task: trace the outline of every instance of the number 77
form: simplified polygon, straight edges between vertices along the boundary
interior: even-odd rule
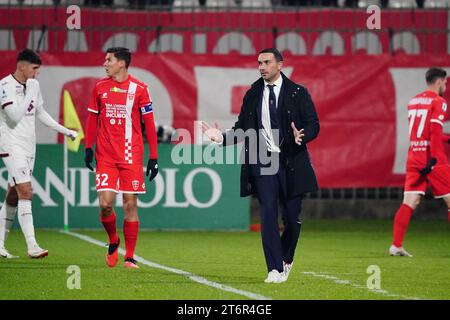
[[[408,110],[408,118],[410,118],[409,123],[409,134],[411,137],[411,133],[415,120],[416,116],[421,118],[420,121],[418,129],[416,134],[417,138],[421,137],[423,132],[428,111],[427,109],[411,109],[413,110]]]

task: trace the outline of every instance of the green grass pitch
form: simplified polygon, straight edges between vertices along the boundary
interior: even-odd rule
[[[306,220],[304,224],[292,272],[288,281],[281,284],[265,284],[266,271],[259,232],[170,232],[142,231],[139,236],[136,254],[149,261],[188,272],[217,284],[270,299],[450,299],[450,225],[445,221],[412,221],[405,242],[405,247],[413,254],[413,258],[387,256],[387,252],[391,239],[392,221]],[[249,299],[248,296],[195,282],[187,276],[156,268],[140,263],[140,269],[132,270],[123,268],[123,256],[115,268],[107,268],[104,262],[105,247],[101,247],[55,230],[37,230],[37,238],[41,246],[49,250],[49,256],[41,260],[32,260],[26,257],[24,240],[20,230],[14,229],[8,238],[7,246],[11,253],[19,255],[19,259],[0,259],[0,299],[156,299],[160,300],[231,299]],[[71,264],[80,267],[81,289],[67,289],[67,281],[70,276],[66,271]],[[367,281],[371,274],[366,271],[372,264],[380,269],[380,289],[367,287]],[[75,231],[106,243],[106,234],[102,231],[73,230]]]

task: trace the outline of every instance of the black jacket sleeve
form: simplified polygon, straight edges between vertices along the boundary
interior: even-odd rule
[[[320,129],[319,121],[315,107],[315,106],[307,89],[305,87],[300,97],[300,115],[303,126],[305,136],[303,138],[303,143],[307,143],[311,141],[317,137],[319,133]]]

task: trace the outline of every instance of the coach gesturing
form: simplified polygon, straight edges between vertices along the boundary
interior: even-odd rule
[[[203,130],[212,141],[226,145],[238,142],[236,132],[240,129],[246,132],[246,136],[251,139],[249,131],[257,132],[255,143],[245,142],[245,160],[241,169],[241,197],[256,193],[261,207],[261,231],[263,248],[268,271],[265,283],[278,283],[286,281],[292,266],[301,227],[300,217],[303,194],[318,190],[318,185],[307,149],[306,144],[316,138],[319,132],[319,122],[314,104],[306,88],[291,81],[281,72],[283,57],[277,49],[271,48],[260,51],[258,58],[259,69],[261,76],[245,94],[238,119],[233,128],[222,134],[218,127],[212,128],[203,121]],[[278,224],[278,201],[284,209],[283,214],[284,230],[280,238]]]

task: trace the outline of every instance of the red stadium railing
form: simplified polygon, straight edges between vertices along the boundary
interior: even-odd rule
[[[321,7],[291,7],[275,6],[267,8],[206,7],[202,9],[194,7],[148,6],[141,10],[132,10],[133,6],[121,7],[79,7],[80,20],[78,26],[75,18],[76,10],[67,12],[67,5],[45,6],[13,6],[5,4],[6,0],[2,0],[4,4],[0,8],[0,50],[13,50],[26,46],[43,51],[55,52],[62,51],[100,51],[110,45],[126,45],[134,51],[146,52],[207,53],[226,54],[232,52],[243,54],[252,54],[260,48],[274,46],[297,55],[345,55],[363,52],[371,54],[383,54],[403,51],[409,54],[448,54],[450,47],[448,9],[381,9],[379,24],[380,29],[369,29],[367,25],[376,27],[373,20],[369,21],[372,15],[364,9],[349,9]]]

